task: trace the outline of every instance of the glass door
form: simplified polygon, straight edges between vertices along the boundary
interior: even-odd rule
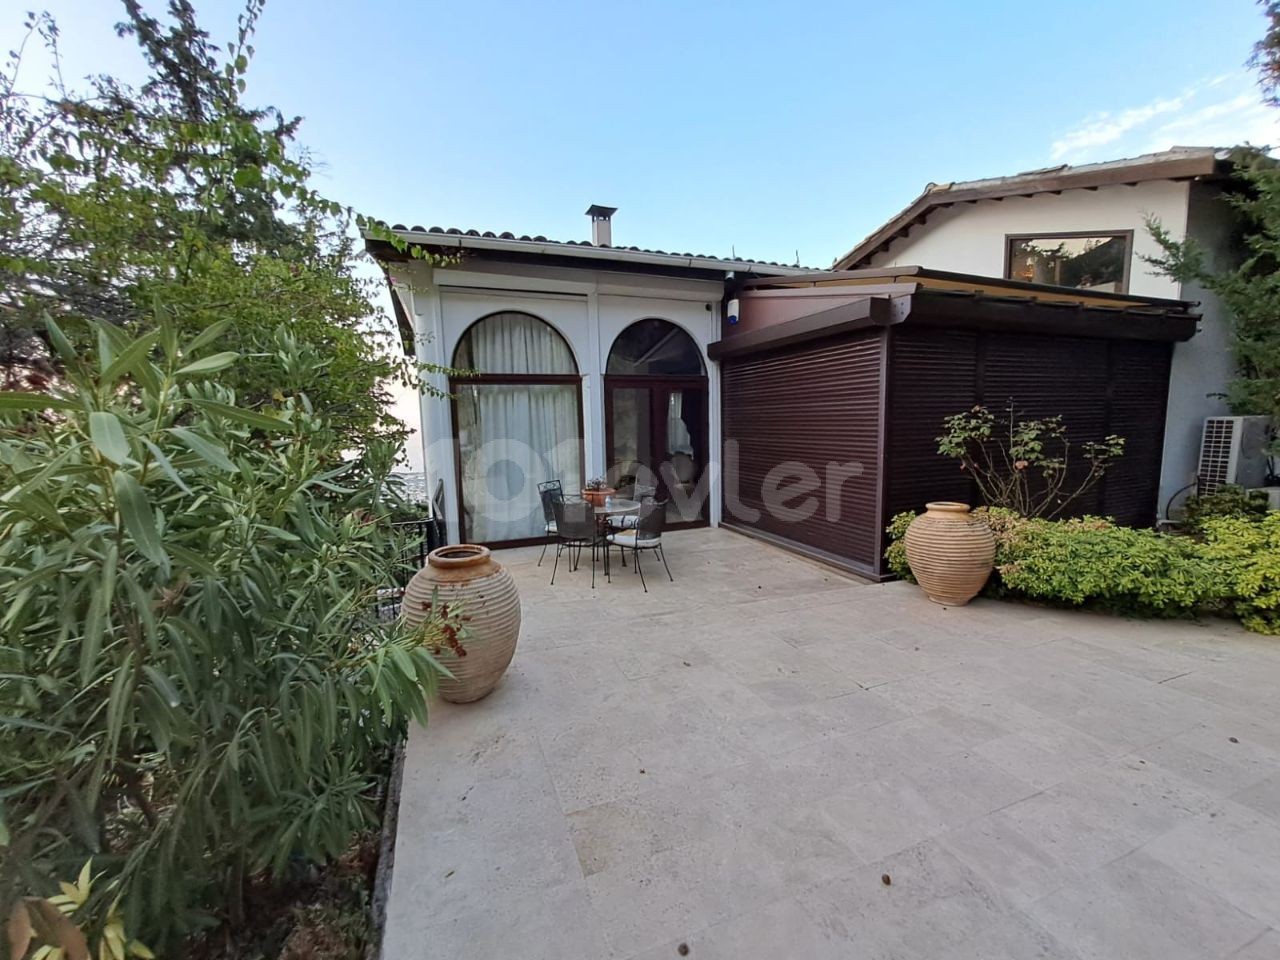
[[[658,466],[660,495],[668,500],[668,523],[696,523],[705,519],[708,492],[701,483],[705,475],[707,417],[705,388],[670,386],[655,391],[664,413],[658,448],[660,452]]]
[[[669,525],[695,525],[705,523],[709,491],[705,485],[708,425],[705,380],[696,383],[654,382],[652,378],[607,377],[606,382],[607,451],[610,482],[625,496],[635,496],[638,487],[655,488],[659,499],[667,499]]]

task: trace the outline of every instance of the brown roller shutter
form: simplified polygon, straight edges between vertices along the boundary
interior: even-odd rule
[[[982,399],[990,409],[1002,410],[1012,400],[1021,418],[1046,418],[1061,415],[1069,438],[1076,450],[1076,461],[1068,471],[1067,490],[1075,489],[1088,473],[1079,456],[1079,443],[1102,440],[1107,433],[1108,371],[1108,340],[1083,338],[989,335],[984,338],[986,350],[982,370]],[[1095,486],[1072,503],[1071,514],[1098,514],[1100,489]]]
[[[881,417],[885,336],[880,330],[740,357],[726,357],[721,366],[725,468],[725,523],[758,531],[869,574],[878,571],[880,512],[879,498]],[[809,496],[818,507],[807,517],[782,516],[766,507],[764,489],[772,471],[776,476],[783,464],[801,465],[798,470],[816,479],[818,486]],[[786,484],[794,483],[799,475],[794,469],[785,475]],[[857,464],[862,472],[851,477],[851,464]],[[806,502],[802,496],[786,506]]]
[[[938,455],[938,439],[945,418],[968,409],[975,404],[976,364],[978,333],[931,330],[916,333],[905,329],[892,331],[890,349],[888,444],[885,523],[895,514],[908,511],[921,512],[928,501],[947,500],[975,503],[972,483],[956,462]]]
[[[944,418],[981,402],[998,411],[1012,399],[1021,417],[1062,416],[1073,445],[1100,440],[1110,432],[1126,438],[1125,455],[1112,466],[1105,480],[1070,505],[1065,515],[1102,514],[1128,525],[1149,526],[1155,518],[1171,348],[1169,343],[1070,337],[896,329],[891,337],[886,468],[886,520],[896,512],[921,509],[926,500],[955,499],[977,504],[981,502],[974,486],[958,468],[957,462],[936,453]],[[1077,453],[1071,476],[1078,483],[1086,470]]]
[[[1164,504],[1158,503],[1172,344],[1159,342],[1117,341],[1112,344],[1110,403],[1108,431],[1125,438],[1125,453],[1110,469],[1102,484],[1100,512],[1113,517],[1121,523],[1137,526],[1151,526]]]

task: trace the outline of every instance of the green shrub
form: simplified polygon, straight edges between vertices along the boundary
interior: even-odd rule
[[[65,369],[46,394],[0,392],[0,682],[0,903],[57,890],[56,883],[93,856],[97,917],[119,896],[127,928],[168,955],[181,955],[181,935],[242,916],[248,879],[280,875],[292,861],[316,861],[342,854],[354,832],[377,822],[377,792],[388,752],[412,719],[425,720],[425,697],[439,671],[430,649],[451,624],[434,621],[436,632],[410,632],[378,618],[374,601],[398,552],[370,511],[378,498],[377,481],[346,484],[350,470],[331,465],[344,439],[301,393],[252,410],[215,379],[238,358],[232,353],[204,354],[220,328],[181,346],[172,326],[132,339],[108,325],[96,325],[97,354],[86,359],[51,322],[48,331]],[[289,352],[253,362],[298,367],[306,355]]]
[[[1280,634],[1280,512],[1273,511],[1256,520],[1239,517],[1222,517],[1205,520],[1202,526],[1205,542],[1200,549],[1219,570],[1224,602],[1230,603],[1235,613],[1250,630],[1268,634]]]
[[[917,515],[912,512],[903,512],[894,516],[886,530],[889,535],[890,542],[885,552],[887,567],[894,575],[909,582],[915,582],[907,559],[904,540],[907,528]]]
[[[975,510],[990,522],[996,541],[995,571],[982,595],[1019,597],[1068,606],[1092,606],[1145,616],[1184,616],[1199,613],[1230,613],[1240,618],[1248,629],[1280,635],[1280,513],[1272,512],[1262,517],[1209,517],[1202,521],[1203,540],[1118,526],[1106,519],[1088,517],[1063,521],[1024,518],[1009,510]],[[914,514],[906,513],[893,517],[886,556],[891,572],[910,580],[903,538]]]
[[[1221,517],[1260,518],[1267,514],[1269,506],[1266,494],[1260,491],[1244,489],[1230,484],[1208,495],[1189,497],[1184,507],[1184,521],[1190,529],[1200,532],[1208,520]]]
[[[1026,521],[1003,549],[998,568],[1003,587],[1022,596],[1073,605],[1095,604],[1119,611],[1161,616],[1189,614],[1213,601],[1218,588],[1215,568],[1200,552],[1196,543],[1188,538],[1165,536],[1150,530],[1121,527],[1103,519],[1088,517],[1064,521]]]

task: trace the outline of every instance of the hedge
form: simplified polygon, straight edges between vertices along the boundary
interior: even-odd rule
[[[1145,617],[1225,614],[1237,616],[1249,630],[1280,635],[1280,514],[1205,517],[1199,524],[1199,538],[1118,526],[1108,519],[1091,517],[1060,521],[1024,518],[1009,510],[982,508],[974,513],[987,519],[996,537],[996,572],[982,592],[988,596],[1018,597],[1072,607],[1096,607]],[[911,580],[902,537],[915,514],[905,513],[894,517],[888,529],[891,541],[885,555],[891,572]]]

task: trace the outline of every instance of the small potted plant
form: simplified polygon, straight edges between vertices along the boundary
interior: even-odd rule
[[[583,490],[583,498],[597,507],[603,506],[607,498],[611,497],[617,493],[616,489],[609,485],[605,476],[599,476],[588,480],[585,484]]]

